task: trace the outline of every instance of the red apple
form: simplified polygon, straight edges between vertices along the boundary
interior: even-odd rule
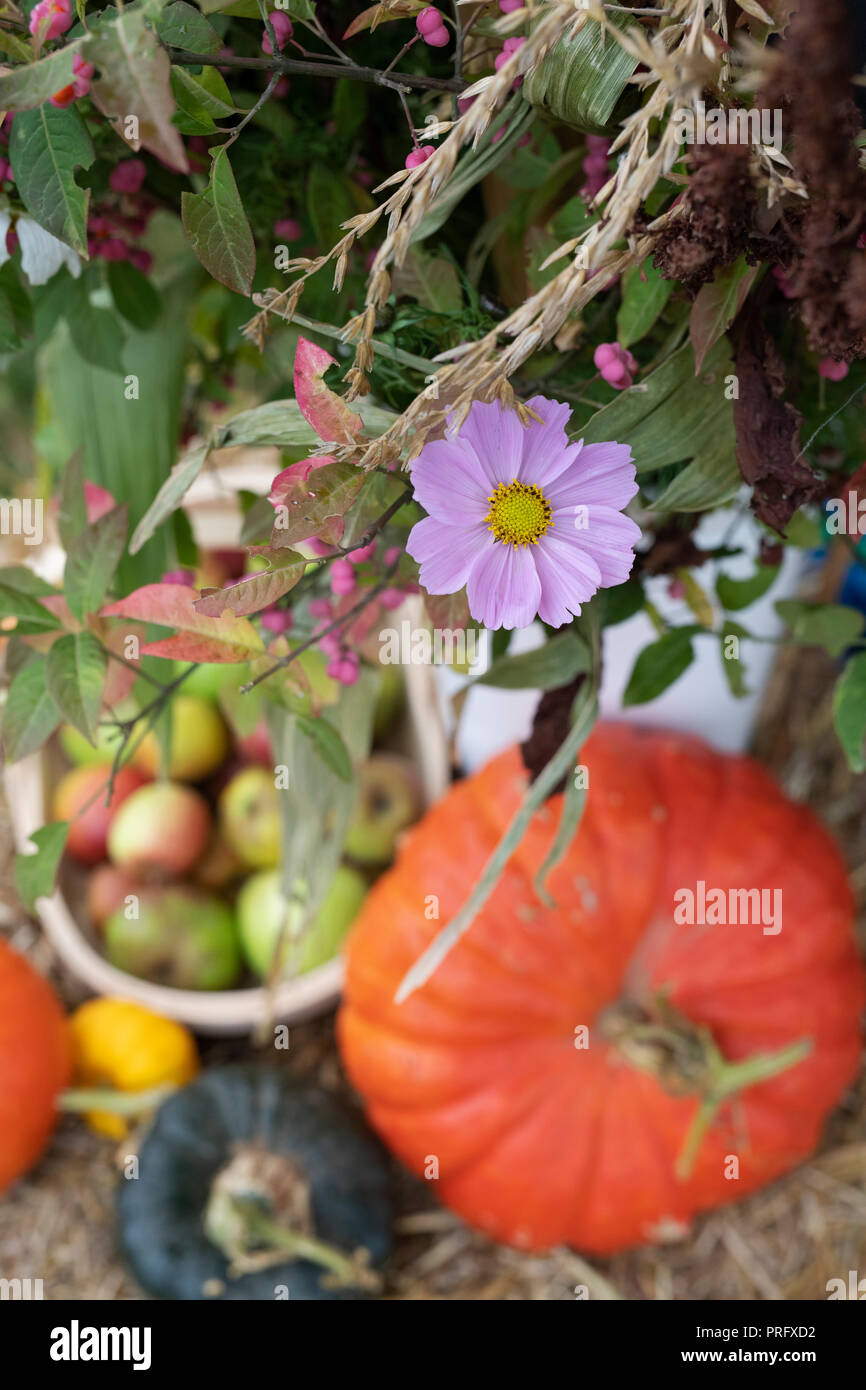
[[[170,878],[179,876],[188,871],[205,848],[211,828],[211,817],[207,803],[201,795],[188,786],[162,781],[143,786],[126,801],[111,825],[108,840],[109,855],[116,866],[150,878]]]
[[[58,784],[53,797],[53,818],[70,822],[67,845],[70,854],[82,864],[93,865],[105,858],[109,832],[120,806],[139,789],[143,789],[149,778],[137,768],[123,766],[116,776],[110,801],[106,804],[111,764],[80,766],[67,773]]]
[[[116,911],[123,909],[129,896],[139,894],[142,888],[138,880],[128,871],[107,863],[96,867],[89,876],[86,897],[86,904],[88,915],[95,926],[101,928],[109,917]]]
[[[270,736],[263,719],[250,734],[243,737],[237,736],[235,742],[237,751],[246,762],[255,763],[269,768],[273,768],[273,756]]]

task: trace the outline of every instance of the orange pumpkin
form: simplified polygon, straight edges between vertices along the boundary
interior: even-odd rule
[[[580,831],[547,882],[557,907],[542,904],[532,888],[558,821],[562,798],[554,798],[537,814],[484,909],[426,984],[398,1006],[393,996],[406,971],[465,900],[520,802],[527,780],[516,748],[453,788],[409,835],[395,866],[373,887],[349,943],[345,996],[339,1027],[343,1058],[375,1128],[414,1172],[438,1177],[436,1192],[451,1209],[499,1240],[534,1250],[562,1243],[604,1254],[681,1230],[695,1213],[741,1196],[788,1170],[815,1147],[825,1118],[858,1068],[864,977],[852,935],[853,904],[843,864],[833,842],[808,810],[789,801],[754,761],[721,755],[688,737],[603,724],[583,748],[590,786]],[[702,880],[709,889],[781,889],[781,931],[761,925],[677,925],[674,906]]]
[[[56,1122],[55,1098],[68,1081],[71,1063],[71,1050],[66,1018],[52,987],[31,967],[27,960],[0,938],[0,1193],[32,1166],[44,1150]]]

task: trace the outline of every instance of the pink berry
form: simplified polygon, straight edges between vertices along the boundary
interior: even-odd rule
[[[599,344],[595,350],[593,360],[603,379],[616,389],[624,389],[632,385],[633,375],[638,370],[638,363],[632,354],[617,342]]]
[[[429,46],[438,47],[446,47],[449,41],[449,34],[444,26],[439,27],[423,35],[424,40]]]
[[[818,364],[818,372],[821,377],[834,381],[839,381],[844,379],[848,375],[849,369],[849,364],[845,362],[841,362],[829,357],[825,357],[820,360]]]
[[[350,552],[347,557],[352,564],[357,564],[365,562],[372,557],[375,552],[376,544],[375,540],[367,545],[356,549]]]
[[[34,37],[47,20],[47,26],[43,34],[43,40],[50,41],[57,38],[72,26],[71,0],[39,0],[30,13],[29,30]]]
[[[49,103],[56,108],[63,109],[72,104],[76,98],[75,84],[68,84],[53,94],[49,99]]]
[[[321,596],[310,601],[309,606],[309,612],[312,617],[320,619],[331,620],[333,616],[333,608],[330,600]]]
[[[344,654],[331,661],[327,668],[327,674],[332,678],[347,686],[353,685],[358,680],[360,663],[357,654],[346,650]]]
[[[299,222],[295,218],[287,217],[278,220],[274,225],[274,235],[286,241],[297,241],[302,235],[302,228]]]
[[[478,98],[473,96],[471,97],[459,97],[457,103],[459,112],[461,115],[470,109],[477,99]]]
[[[160,582],[166,584],[184,586],[189,586],[193,585],[194,575],[192,570],[180,568],[163,573]]]
[[[120,162],[112,171],[109,177],[109,185],[116,192],[127,194],[134,194],[139,192],[146,176],[146,167],[143,161],[139,159],[129,159]]]
[[[291,629],[293,621],[293,616],[290,610],[273,606],[264,610],[260,615],[260,621],[263,628],[276,634],[281,634]]]
[[[342,559],[334,562],[330,571],[330,580],[332,592],[338,595],[347,595],[354,591],[356,584],[354,568],[348,560]]]
[[[519,36],[513,36],[508,38],[504,41],[503,50],[506,54],[511,54],[519,50],[526,42],[525,37]]]
[[[0,158],[0,182],[11,180],[12,176],[11,166],[5,158]]]
[[[416,18],[416,31],[423,36],[440,28],[444,27],[442,17],[438,9],[434,6],[428,6],[419,13]]]
[[[385,565],[389,567],[395,563],[401,556],[403,552],[401,547],[395,546],[386,550],[383,557]]]
[[[278,47],[282,51],[288,41],[293,35],[293,27],[292,22],[288,15],[278,10],[269,12],[268,18],[276,38]],[[262,40],[262,48],[266,54],[272,55],[273,51],[270,38],[265,29]]]
[[[401,590],[390,588],[383,591],[380,597],[380,602],[382,606],[388,610],[394,610],[400,607],[404,601],[405,595]]]
[[[153,259],[151,253],[141,248],[130,248],[128,255],[130,263],[143,273],[147,274],[152,269]]]
[[[410,170],[423,164],[435,153],[435,147],[430,145],[414,148],[405,159],[405,167]]]
[[[502,12],[508,14],[524,7],[523,0],[499,0],[499,7]]]

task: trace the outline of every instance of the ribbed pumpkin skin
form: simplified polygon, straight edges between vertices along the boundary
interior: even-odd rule
[[[71,1051],[66,1017],[50,985],[31,967],[27,960],[0,938],[0,1193],[33,1165],[44,1149],[56,1123],[55,1097],[68,1081],[71,1062]]]
[[[793,1166],[816,1146],[825,1117],[857,1070],[865,980],[852,935],[853,902],[840,855],[811,812],[788,801],[754,761],[720,755],[690,737],[603,724],[583,748],[591,785],[579,835],[547,882],[559,909],[542,906],[531,885],[559,819],[559,797],[538,814],[484,910],[426,985],[398,1007],[393,994],[409,966],[463,902],[518,805],[527,780],[516,748],[453,788],[410,834],[395,866],[371,891],[349,944],[340,1040],[347,1071],[365,1099],[370,1122],[411,1169],[422,1174],[430,1155],[439,1159],[438,1197],[468,1221],[502,1241],[533,1250],[564,1243],[603,1254],[652,1240],[666,1223],[745,1195]],[[645,1002],[664,985],[678,1011],[710,1028],[725,1058],[737,1060],[812,1037],[812,1054],[778,1076],[749,1088],[722,1111],[701,1144],[690,1178],[677,1180],[674,1165],[697,1106],[695,1097],[674,1098],[608,1046],[593,1027],[602,1009],[624,995]],[[676,926],[673,919],[675,889],[694,888],[701,878],[710,888],[782,888],[782,931],[774,937],[757,926]],[[740,1156],[739,1181],[723,1175],[728,1154]],[[425,897],[438,895],[439,921],[425,919]],[[574,1030],[590,1026],[589,1049],[575,1049]]]

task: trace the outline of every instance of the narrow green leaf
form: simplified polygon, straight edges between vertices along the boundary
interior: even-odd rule
[[[613,39],[596,20],[588,20],[573,36],[559,39],[525,81],[524,90],[526,98],[535,107],[583,132],[598,134],[613,134],[616,109],[639,60]],[[608,12],[606,19],[624,30],[635,27],[633,20]]]
[[[85,125],[76,108],[58,109],[47,103],[33,110],[17,111],[10,135],[9,152],[17,189],[25,206],[37,223],[56,238],[70,246],[82,257],[87,258],[87,213],[90,192],[80,188],[75,180],[75,170],[80,167],[86,169],[94,162],[94,149]]]
[[[46,689],[66,721],[72,724],[92,743],[96,743],[107,661],[106,653],[95,637],[88,630],[62,636],[52,644],[46,659]]]
[[[590,654],[584,641],[574,633],[568,632],[553,638],[537,649],[512,656],[506,656],[495,662],[487,672],[476,678],[475,683],[505,689],[528,689],[551,690],[566,685],[580,673],[589,670]]]
[[[328,767],[343,781],[350,782],[353,776],[352,760],[340,733],[324,716],[313,717],[304,715],[297,715],[297,725],[300,731],[310,739],[316,751]]]
[[[94,613],[101,608],[123,552],[127,529],[127,508],[123,506],[111,509],[72,541],[67,557],[64,578],[64,590],[69,607],[74,616],[82,622],[87,614]]]
[[[0,619],[13,617],[17,619],[16,631],[22,635],[33,635],[58,629],[60,624],[57,618],[33,596],[0,580]]]
[[[866,740],[866,652],[859,652],[847,662],[836,684],[833,700],[833,713],[836,730],[850,767],[856,774],[866,770],[866,754],[863,747]]]
[[[204,444],[196,448],[177,463],[157,494],[152,504],[136,528],[130,540],[129,549],[131,554],[136,554],[151,537],[161,523],[179,507],[186,493],[200,472],[210,452],[210,444]]]
[[[735,578],[721,573],[716,582],[716,593],[724,608],[729,611],[738,611],[748,607],[771,588],[779,573],[779,566],[759,564],[754,574],[746,578]]]
[[[758,274],[758,267],[750,266],[742,255],[732,265],[718,269],[713,281],[702,286],[692,306],[690,317],[690,337],[695,359],[695,375],[699,373],[708,353],[721,338],[733,321],[743,304]]]
[[[115,261],[108,264],[108,281],[115,307],[122,316],[137,329],[147,331],[157,322],[161,311],[161,298],[155,287],[144,274],[129,262]]]
[[[550,906],[557,905],[545,887],[550,872],[560,863],[579,830],[586,802],[587,790],[577,779],[577,767],[571,766],[566,776],[563,804],[554,841],[535,877],[534,884],[536,893]],[[585,682],[578,695],[572,711],[572,723],[581,725],[584,731],[584,738],[588,736],[597,718],[597,702],[590,684]],[[576,760],[580,750],[576,749],[574,755]]]
[[[254,242],[226,152],[223,147],[214,155],[209,186],[204,194],[182,193],[182,219],[185,232],[197,257],[213,277],[237,293],[247,295],[251,292],[256,262]]]
[[[40,897],[50,897],[53,893],[57,872],[66,842],[69,827],[68,822],[51,822],[35,831],[30,835],[30,842],[36,845],[36,854],[18,853],[15,858],[14,879],[17,892],[27,910],[33,912]]]
[[[46,688],[46,662],[41,656],[37,661],[29,662],[20,668],[10,685],[2,717],[2,729],[7,763],[12,763],[33,753],[45,742],[60,722],[60,712]]]
[[[748,636],[747,632],[734,622],[726,621],[723,625],[720,636],[720,655],[723,672],[731,693],[737,698],[741,698],[748,694],[745,678],[745,667],[739,655],[727,655],[729,645],[732,652],[738,649],[739,641]],[[729,641],[732,637],[737,639],[737,647],[732,647]]]
[[[693,661],[692,635],[699,629],[689,626],[674,629],[646,647],[638,656],[623,696],[623,706],[630,706],[646,703],[656,698],[679,678]]]
[[[780,616],[790,627],[794,640],[803,644],[823,647],[831,657],[839,657],[863,632],[864,618],[860,611],[843,605],[812,603],[795,600],[778,600],[775,607]]]
[[[647,334],[664,308],[673,289],[673,282],[663,278],[649,257],[643,264],[627,272],[623,279],[623,295],[617,317],[617,339],[625,349],[639,341]]]

